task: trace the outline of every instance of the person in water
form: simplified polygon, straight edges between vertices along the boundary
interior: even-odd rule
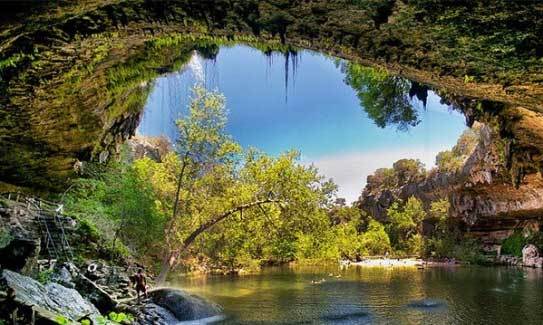
[[[140,301],[140,294],[141,292],[146,299],[147,297],[147,285],[145,276],[142,268],[138,269],[138,270],[136,275],[134,275],[135,289],[136,289],[138,302]]]

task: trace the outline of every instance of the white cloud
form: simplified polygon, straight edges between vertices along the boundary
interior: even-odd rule
[[[427,168],[434,166],[435,162],[435,157],[438,152],[448,149],[444,146],[429,147],[395,148],[389,150],[383,149],[372,151],[348,153],[329,156],[325,156],[314,159],[307,157],[301,161],[306,165],[313,164],[318,168],[321,174],[333,179],[335,183],[339,186],[338,193],[338,197],[344,197],[350,203],[356,200],[359,196],[366,183],[367,176],[372,174],[376,169],[386,167],[391,167],[394,162],[400,159],[407,158],[418,159],[425,164]]]
[[[204,62],[203,58],[196,52],[194,52],[189,62],[188,63],[188,67],[192,72],[194,76],[195,80],[197,84],[203,85],[205,82]]]

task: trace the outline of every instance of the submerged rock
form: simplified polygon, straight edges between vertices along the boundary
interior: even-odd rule
[[[195,295],[192,295],[182,290],[176,289],[164,288],[151,291],[148,298],[143,301],[141,305],[135,305],[131,308],[136,316],[136,324],[176,324],[180,322],[201,321],[207,319],[217,320],[221,318],[222,310],[220,306]]]
[[[433,299],[420,299],[422,300],[418,300],[410,302],[407,306],[412,308],[423,309],[434,309],[446,307],[446,303],[444,301]]]
[[[38,319],[46,319],[53,322],[58,317],[62,317],[74,321],[86,318],[96,321],[100,314],[97,308],[92,304],[86,300],[74,289],[68,288],[56,283],[52,283],[44,285],[31,278],[5,269],[2,274],[1,285],[4,289],[12,288],[15,294],[15,302],[23,308],[34,310]]]

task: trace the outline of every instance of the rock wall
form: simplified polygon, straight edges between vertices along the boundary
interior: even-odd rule
[[[521,229],[529,227],[539,230],[539,225],[543,220],[543,180],[539,174],[534,172],[527,174],[517,186],[512,183],[510,170],[506,168],[506,164],[503,141],[492,127],[486,126],[481,129],[481,139],[473,152],[465,162],[462,168],[455,172],[445,173],[434,170],[423,180],[406,184],[394,189],[379,190],[367,186],[364,190],[360,199],[359,204],[362,209],[379,220],[386,221],[386,209],[396,200],[404,201],[413,196],[420,199],[428,208],[433,200],[448,199],[450,204],[449,216],[461,222],[465,230],[475,236],[493,241],[498,241],[509,236],[514,229]]]
[[[22,206],[0,199],[0,268],[6,268],[21,272],[27,272],[35,266],[41,247],[41,239],[38,227],[29,211]]]

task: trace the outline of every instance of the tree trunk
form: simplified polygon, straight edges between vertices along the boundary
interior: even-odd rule
[[[175,263],[175,262],[190,246],[200,234],[209,229],[216,224],[239,211],[256,206],[260,206],[262,204],[282,202],[274,199],[264,199],[241,205],[229,210],[218,216],[207,221],[190,234],[183,242],[182,247],[179,251],[172,251],[168,250],[168,252],[164,257],[162,264],[160,273],[156,281],[156,285],[159,286],[163,285],[169,272]]]
[[[177,254],[175,252],[171,252],[168,250],[163,259],[161,267],[161,270],[156,280],[156,286],[162,286],[165,282],[168,274],[171,269],[174,265],[177,258],[176,259]]]

